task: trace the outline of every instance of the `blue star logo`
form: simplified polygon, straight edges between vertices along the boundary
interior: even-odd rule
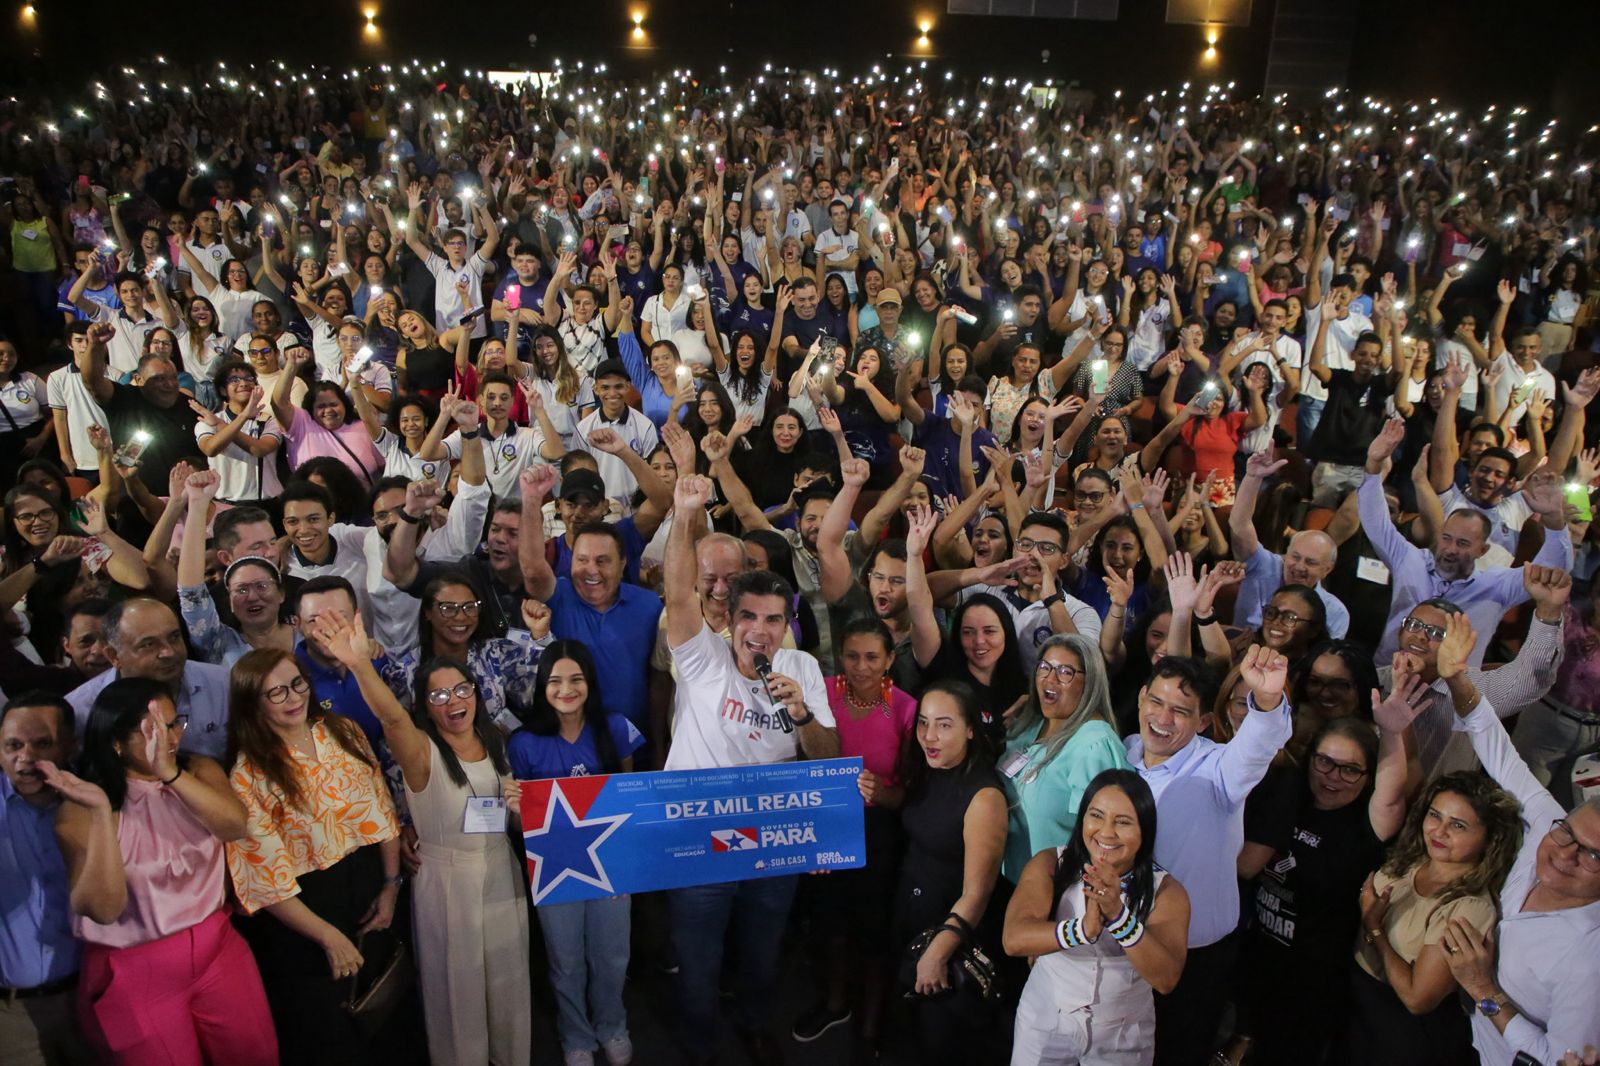
[[[539,904],[566,878],[593,886],[608,895],[615,894],[607,873],[598,856],[598,848],[630,815],[624,814],[583,819],[577,817],[559,784],[552,784],[541,827],[524,832],[524,848],[533,869],[531,890],[534,904]]]

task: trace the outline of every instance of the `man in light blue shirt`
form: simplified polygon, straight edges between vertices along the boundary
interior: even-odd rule
[[[1167,656],[1158,661],[1139,697],[1139,735],[1125,740],[1129,761],[1150,786],[1157,805],[1155,860],[1185,886],[1191,902],[1187,958],[1181,980],[1171,993],[1157,996],[1156,1065],[1161,1066],[1198,1066],[1209,1058],[1227,991],[1237,943],[1227,938],[1239,922],[1236,860],[1244,841],[1243,804],[1292,732],[1289,704],[1283,695],[1288,673],[1288,659],[1263,646],[1251,646],[1240,667],[1242,678],[1249,688],[1249,712],[1233,740],[1221,745],[1197,735],[1204,717],[1206,676],[1203,662],[1189,657]]]
[[[80,1035],[75,1012],[75,988],[80,962],[80,946],[72,932],[68,874],[52,828],[60,798],[45,782],[39,767],[41,760],[61,764],[73,751],[72,709],[56,696],[35,692],[9,701],[0,712],[0,912],[5,918],[0,924],[0,1061],[84,1064],[94,1061]]]
[[[1520,567],[1479,571],[1476,563],[1490,546],[1490,523],[1480,512],[1463,507],[1448,515],[1431,550],[1414,546],[1399,533],[1389,515],[1382,488],[1383,473],[1406,431],[1402,419],[1390,419],[1368,448],[1365,478],[1357,493],[1361,525],[1390,572],[1393,591],[1389,615],[1375,661],[1387,665],[1397,649],[1400,624],[1418,604],[1431,599],[1446,599],[1463,609],[1478,636],[1470,664],[1481,665],[1487,645],[1504,613],[1529,599]],[[1557,473],[1541,468],[1527,478],[1522,494],[1545,527],[1544,542],[1531,564],[1568,571],[1572,563],[1572,546],[1566,523],[1562,485]]]
[[[1326,532],[1305,529],[1292,536],[1284,556],[1271,552],[1260,544],[1254,524],[1255,502],[1263,481],[1287,464],[1287,460],[1274,460],[1270,446],[1266,451],[1253,454],[1247,460],[1245,477],[1239,484],[1229,520],[1233,557],[1245,565],[1245,577],[1237,596],[1233,625],[1254,628],[1261,624],[1263,607],[1283,584],[1298,584],[1314,588],[1324,605],[1328,634],[1337,640],[1347,636],[1350,618],[1346,605],[1321,585],[1337,562],[1337,544]]]
[[[226,762],[229,685],[229,669],[211,664],[188,662],[186,643],[176,614],[165,604],[153,598],[142,596],[115,603],[105,618],[107,653],[113,667],[66,695],[74,711],[78,730],[83,731],[98,693],[119,677],[147,678],[165,683],[175,692],[178,716],[188,718],[180,747],[181,752],[206,756],[221,762]]]

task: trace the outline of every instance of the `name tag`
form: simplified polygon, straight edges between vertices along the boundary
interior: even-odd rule
[[[1023,751],[1019,750],[1003,762],[999,768],[1002,773],[1009,779],[1016,779],[1026,766],[1029,760],[1027,754]]]
[[[1463,242],[1457,242],[1452,245],[1451,254],[1456,257],[1466,257],[1471,250],[1471,245]]]
[[[1390,578],[1390,572],[1388,567],[1380,560],[1362,556],[1358,558],[1357,575],[1359,579],[1382,585],[1388,585]]]
[[[463,832],[470,834],[504,833],[507,826],[505,800],[499,797],[488,797],[468,796],[464,813]]]

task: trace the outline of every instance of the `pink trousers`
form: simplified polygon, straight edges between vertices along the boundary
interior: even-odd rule
[[[277,1066],[277,1039],[254,956],[221,910],[194,927],[149,943],[125,948],[109,948],[92,944],[85,945],[79,987],[79,1015],[86,1035],[108,1061],[123,1066]]]

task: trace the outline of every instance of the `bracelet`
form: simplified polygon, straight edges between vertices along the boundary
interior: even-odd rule
[[[1380,927],[1367,930],[1365,936],[1366,942],[1370,945],[1376,945],[1377,941],[1385,936],[1385,931]]]
[[[463,430],[459,431],[460,438],[464,440],[469,439],[479,439],[481,430],[474,428],[471,430]]]
[[[1055,937],[1059,948],[1064,951],[1094,942],[1084,934],[1082,917],[1059,921],[1055,928]]]
[[[383,883],[385,887],[398,887],[402,886],[405,880],[405,876],[403,872],[390,877],[385,877]]]
[[[178,766],[171,778],[159,782],[164,786],[169,786],[174,783],[183,772],[183,768]]]
[[[804,719],[791,717],[792,724],[797,727],[803,727],[808,726],[816,720],[815,713],[807,711]]]
[[[1137,944],[1143,937],[1145,928],[1143,924],[1125,903],[1121,912],[1108,927],[1108,931],[1113,938],[1125,950]]]
[[[1144,502],[1136,502],[1128,505],[1128,508],[1130,512],[1146,508]]]
[[[403,507],[399,510],[398,515],[400,520],[413,525],[420,524],[423,518],[415,517],[406,512]]]
[[[1203,616],[1196,614],[1192,615],[1192,621],[1195,625],[1204,626],[1216,624],[1216,617],[1214,613]]]

